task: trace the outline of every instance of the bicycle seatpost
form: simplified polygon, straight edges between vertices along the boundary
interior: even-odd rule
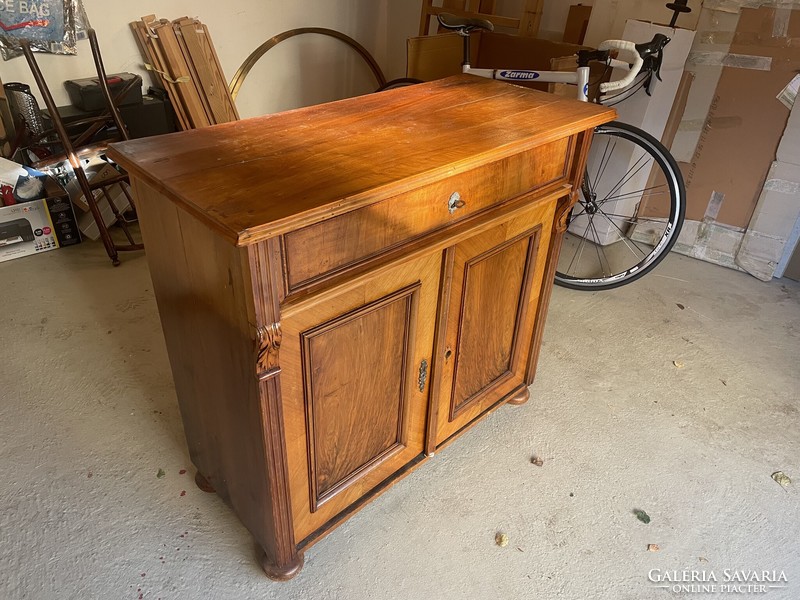
[[[494,31],[494,25],[489,21],[484,19],[466,18],[458,17],[448,13],[440,13],[437,17],[439,24],[445,29],[458,33],[463,39],[463,57],[462,68],[470,66],[470,35],[473,30],[480,29],[490,31]]]

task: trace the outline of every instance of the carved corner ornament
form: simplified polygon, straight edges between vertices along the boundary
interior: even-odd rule
[[[282,332],[280,323],[273,323],[269,325],[262,326],[257,329],[257,343],[258,343],[256,364],[257,370],[257,375],[260,380],[266,379],[276,374],[280,371],[279,358],[279,354],[282,338]]]
[[[575,205],[578,199],[578,194],[573,192],[568,203],[558,206],[556,210],[555,221],[555,229],[560,235],[566,231],[571,210]]]

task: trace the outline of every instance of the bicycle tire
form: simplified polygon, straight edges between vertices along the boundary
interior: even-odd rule
[[[409,78],[400,78],[394,79],[385,83],[378,88],[375,92],[380,92],[418,84],[423,82],[422,80],[414,78]]]
[[[667,149],[651,135],[637,127],[618,122],[611,122],[595,129],[579,197],[569,216],[556,271],[555,284],[575,290],[608,290],[633,282],[647,274],[663,260],[676,242],[685,217],[686,195],[683,179],[676,162]]]

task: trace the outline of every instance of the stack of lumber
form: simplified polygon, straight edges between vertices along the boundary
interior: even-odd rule
[[[166,89],[175,112],[179,127],[184,130],[198,128],[240,119],[231,96],[207,27],[198,20],[185,17],[171,21],[150,15],[130,24],[147,67],[158,86]]]

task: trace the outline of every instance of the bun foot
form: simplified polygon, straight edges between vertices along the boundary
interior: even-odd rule
[[[297,555],[294,561],[284,567],[279,567],[270,561],[261,549],[259,556],[259,562],[264,572],[268,578],[274,581],[283,582],[287,581],[295,577],[300,571],[304,564],[304,554],[301,553]]]
[[[521,405],[527,402],[530,397],[530,390],[526,387],[519,392],[513,396],[508,400],[508,404],[517,405]]]
[[[215,489],[207,479],[198,471],[195,476],[195,482],[198,488],[202,491],[208,493],[215,493]]]

